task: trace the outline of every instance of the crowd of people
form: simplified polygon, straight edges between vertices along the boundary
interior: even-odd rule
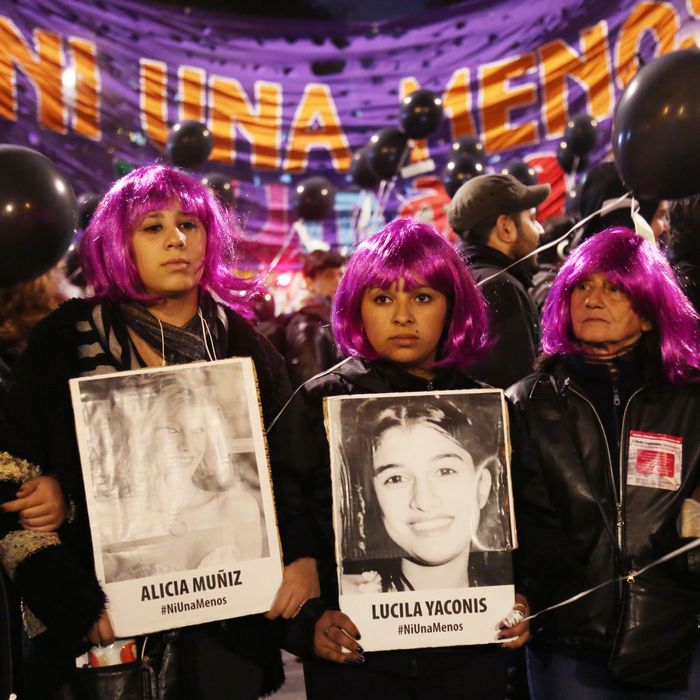
[[[73,378],[231,357],[250,357],[255,364],[285,568],[281,586],[268,612],[161,633],[178,658],[164,673],[165,698],[257,698],[280,687],[284,679],[280,649],[287,648],[303,660],[307,698],[363,698],[503,700],[528,691],[509,688],[509,672],[524,649],[531,700],[683,700],[700,697],[700,557],[697,550],[675,552],[700,534],[695,514],[700,508],[700,339],[697,315],[700,199],[641,203],[656,242],[636,233],[629,202],[604,208],[625,194],[609,163],[590,174],[581,193],[580,216],[596,215],[547,257],[535,255],[544,230],[560,231],[573,221],[538,222],[537,208],[549,194],[549,186],[523,184],[510,175],[478,175],[456,191],[447,215],[462,244],[457,249],[428,224],[398,218],[360,244],[347,260],[332,252],[310,252],[302,263],[308,294],[298,310],[277,319],[254,317],[261,289],[233,273],[238,230],[212,192],[184,173],[162,166],[145,166],[123,177],[104,195],[81,243],[82,272],[89,293],[81,299],[37,304],[44,314],[27,340],[27,328],[43,314],[17,303],[15,318],[2,327],[1,548],[4,570],[22,601],[27,636],[22,662],[23,698],[85,697],[76,655],[114,639],[108,604],[95,572],[85,494],[68,383]],[[488,426],[478,425],[456,405],[401,397],[405,393],[489,388],[507,389],[517,549],[493,557],[492,568],[511,571],[516,593],[492,643],[364,652],[361,629],[339,606],[339,569],[350,587],[354,576],[338,561],[333,513],[330,452],[323,419],[325,397],[392,394],[392,401],[378,407],[369,398],[357,411],[367,429],[351,475],[381,525],[362,535],[389,548],[372,584],[387,592],[487,585],[474,571],[471,549],[482,511],[499,484],[478,453],[488,442]],[[177,481],[208,509],[213,490],[195,476],[206,459],[203,442]],[[174,397],[161,409],[181,433],[188,429],[195,397]],[[476,522],[459,523],[455,502],[469,502]],[[172,510],[167,493],[150,493],[154,510]],[[415,518],[439,518],[440,527],[415,525]],[[155,454],[152,468],[169,455]],[[152,486],[166,492],[170,481]]]

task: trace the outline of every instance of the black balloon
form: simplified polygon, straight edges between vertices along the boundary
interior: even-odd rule
[[[298,217],[307,220],[320,220],[329,216],[334,211],[335,188],[326,178],[319,176],[313,176],[302,181],[298,184],[295,191],[296,197],[296,212]]]
[[[436,131],[442,122],[443,116],[443,103],[441,97],[429,90],[420,89],[403,98],[400,110],[399,121],[403,131],[412,139],[423,139]]]
[[[185,120],[174,124],[169,133],[166,148],[167,153],[172,163],[179,167],[188,168],[196,167],[206,161],[210,156],[213,146],[213,136],[207,127],[202,123],[191,120]]]
[[[501,173],[510,175],[514,177],[524,184],[529,186],[538,184],[537,176],[535,170],[526,163],[520,160],[515,159],[507,162],[501,169]]]
[[[407,148],[408,136],[397,128],[388,127],[379,130],[370,139],[368,146],[368,161],[371,168],[380,180],[390,179],[396,174],[398,169],[408,160]]]
[[[470,155],[475,161],[486,163],[487,155],[483,144],[478,138],[471,136],[465,136],[458,139],[452,143],[450,156],[454,157],[458,154]]]
[[[219,173],[213,172],[204,176],[200,182],[213,191],[221,203],[228,207],[232,207],[234,202],[234,194],[230,177]]]
[[[78,227],[83,230],[86,229],[101,200],[101,195],[91,192],[83,193],[77,197],[78,215]]]
[[[627,187],[640,197],[662,199],[676,199],[700,193],[700,90],[696,89],[700,82],[700,49],[686,49],[672,52],[656,58],[643,67],[627,86],[617,105],[613,123],[612,142],[615,162],[619,175]]]
[[[476,176],[484,174],[484,168],[483,164],[474,159],[471,155],[459,154],[450,161],[446,166],[443,172],[443,182],[446,190],[451,198],[453,197],[462,184]]]
[[[588,166],[588,160],[587,156],[577,157],[569,146],[568,142],[565,140],[560,142],[557,148],[556,157],[559,164],[566,173],[580,172]]]
[[[372,189],[378,184],[379,180],[369,164],[369,149],[365,147],[354,152],[352,158],[350,169],[350,173],[355,184],[363,189]]]
[[[18,282],[34,278],[44,273],[60,260],[72,240],[77,222],[77,203],[71,184],[49,159],[34,150],[14,145],[0,145],[0,259],[0,286],[9,286]]]
[[[595,146],[598,136],[598,125],[596,120],[586,114],[577,114],[567,124],[564,135],[564,140],[567,144],[569,149],[574,155],[581,158],[587,155]]]

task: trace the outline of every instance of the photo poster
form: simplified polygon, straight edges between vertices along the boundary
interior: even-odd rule
[[[499,624],[514,605],[511,552],[517,545],[510,473],[510,447],[507,409],[503,392],[495,389],[341,396],[325,398],[325,418],[330,447],[334,520],[341,610],[349,616],[360,630],[365,651],[496,643]]]
[[[250,357],[121,372],[70,380],[70,385],[92,537],[96,573],[107,595],[109,615],[118,638],[267,611],[282,580],[281,549],[277,531],[272,486],[254,367]]]

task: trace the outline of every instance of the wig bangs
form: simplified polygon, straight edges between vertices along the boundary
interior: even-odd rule
[[[128,212],[128,218],[126,222],[127,230],[131,233],[150,212],[168,209],[175,202],[179,202],[181,213],[198,218],[208,230],[210,215],[210,210],[205,200],[204,192],[200,192],[194,183],[185,183],[174,177],[155,176],[151,182],[143,182],[140,193],[136,187],[132,193],[132,200]]]
[[[360,253],[361,263],[355,282],[363,288],[372,287],[387,289],[403,278],[406,290],[410,291],[422,286],[429,286],[451,298],[454,294],[454,279],[444,252],[437,250],[435,237],[426,238],[425,232],[415,229],[402,232],[392,236],[381,237],[374,246],[370,245]],[[450,245],[444,240],[445,247]]]
[[[569,306],[571,292],[575,285],[595,273],[603,273],[607,279],[625,292],[635,312],[649,320],[659,335],[661,357],[666,377],[672,382],[681,383],[697,380],[700,357],[698,346],[697,314],[680,288],[670,265],[661,252],[629,229],[613,228],[594,235],[572,253],[555,278],[543,312],[542,348],[546,354],[580,354],[585,350],[573,335]]]
[[[440,345],[436,366],[469,366],[482,354],[487,346],[487,317],[484,301],[465,264],[449,243],[432,226],[408,219],[397,219],[361,244],[349,262],[336,294],[333,316],[333,329],[338,346],[346,354],[376,361],[379,357],[368,341],[362,325],[361,306],[365,290],[369,288],[388,289],[400,279],[404,280],[404,289],[410,291],[422,286],[428,286],[445,295],[449,304],[449,311],[443,340]]]
[[[445,264],[441,266],[428,256],[427,251],[423,251],[424,254],[415,256],[415,260],[386,257],[369,257],[363,275],[363,288],[376,287],[382,289],[388,289],[403,278],[405,290],[411,291],[422,286],[428,286],[448,296],[452,296],[453,290],[451,276],[444,270]]]
[[[570,269],[565,274],[566,264],[560,270],[564,274],[564,288],[567,306],[572,289],[579,283],[594,273],[602,273],[608,281],[623,290],[629,299],[635,312],[648,316],[654,321],[656,313],[656,305],[653,298],[654,288],[661,282],[675,284],[675,278],[666,260],[653,252],[643,243],[643,239],[627,229],[621,228],[612,228],[594,236],[581,248],[580,254],[572,253]]]
[[[165,166],[156,165],[139,168],[116,182],[104,198],[86,232],[81,248],[87,278],[95,290],[95,296],[117,300],[127,298],[149,303],[156,301],[145,294],[132,257],[131,246],[131,234],[150,212],[167,209],[176,201],[184,214],[198,218],[206,228],[207,240],[201,285],[215,294],[230,307],[247,317],[251,315],[248,296],[259,289],[257,280],[245,280],[236,276],[232,271],[238,234],[232,216],[227,215],[212,193],[202,184],[187,174]]]

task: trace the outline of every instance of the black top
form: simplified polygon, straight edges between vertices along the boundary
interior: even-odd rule
[[[442,370],[433,380],[427,380],[404,371],[394,364],[382,361],[370,362],[352,358],[336,370],[305,385],[305,393],[314,443],[314,462],[315,476],[311,500],[318,534],[326,549],[319,559],[319,568],[323,600],[318,605],[310,606],[295,621],[295,634],[296,651],[312,654],[313,624],[325,609],[338,609],[338,594],[332,518],[332,503],[329,452],[323,421],[323,396],[486,388],[462,371],[455,369]],[[367,654],[366,666],[406,676],[416,676],[433,674],[459,665],[466,655],[492,650],[494,654],[504,653],[497,645],[474,645],[470,646],[375,652]]]
[[[306,298],[301,308],[289,317],[285,331],[285,349],[284,353],[292,386],[297,387],[324,370],[328,369],[339,362],[341,358],[337,350],[330,322],[331,310],[331,298],[317,295]]]
[[[81,374],[84,364],[77,351],[88,339],[88,322],[96,302],[87,300],[73,300],[66,303],[36,326],[26,352],[17,365],[9,389],[7,427],[2,436],[2,447],[12,454],[38,464],[44,473],[56,474],[65,493],[76,505],[76,518],[61,528],[60,535],[65,550],[70,552],[74,562],[69,571],[54,560],[31,557],[37,568],[19,571],[15,581],[28,605],[48,627],[48,634],[56,645],[55,654],[75,655],[75,651],[102,610],[102,594],[94,573],[91,542],[68,380]],[[267,436],[279,526],[286,562],[315,553],[307,536],[311,528],[306,501],[303,453],[306,432],[301,421],[300,400],[287,408]],[[265,426],[269,425],[291,394],[283,359],[266,340],[256,333],[244,318],[226,307],[227,326],[226,357],[251,357],[254,363]],[[265,686],[268,691],[279,685],[283,678],[276,627],[259,614],[228,621],[226,630],[227,644],[237,652],[265,668]],[[101,361],[116,370],[123,369],[119,360],[105,351]]]
[[[572,382],[580,387],[593,404],[598,415],[601,419],[610,451],[612,464],[617,466],[619,462],[621,434],[624,410],[631,395],[643,384],[645,357],[644,347],[641,343],[622,354],[604,361],[583,355],[574,355],[566,359],[570,369]],[[619,469],[613,469],[616,481],[616,487],[619,491]]]
[[[532,277],[525,263],[519,264],[504,273],[505,268],[512,264],[514,260],[494,249],[484,245],[464,244],[459,251],[465,259],[477,283],[494,275],[499,275],[479,286],[487,304],[489,317],[489,338],[492,344],[484,359],[469,370],[472,376],[493,386],[504,389],[531,372],[536,358],[539,341],[539,318],[537,310],[528,292],[532,284]]]
[[[520,430],[513,440],[514,457],[520,456],[513,477],[519,543],[520,581],[534,611],[560,602],[587,589],[637,570],[683,544],[677,526],[682,503],[700,483],[700,433],[696,430],[700,414],[700,387],[696,384],[672,385],[661,378],[651,344],[615,362],[620,371],[620,407],[615,406],[609,369],[560,356],[548,358],[541,370],[512,386],[507,393],[514,404]],[[541,629],[536,637],[549,643],[593,649],[610,649],[621,618],[622,582],[616,581],[571,604],[544,614],[533,626]],[[644,574],[663,593],[654,613],[656,622],[664,620],[663,599],[688,601],[688,615],[694,615],[698,604],[687,593],[700,589],[700,558],[695,550]],[[632,448],[632,431],[651,441],[651,450],[665,451],[659,440],[676,440],[681,444],[680,459],[672,458],[678,484],[643,482]],[[611,452],[619,444],[619,459]],[[643,344],[654,343],[650,337]]]

